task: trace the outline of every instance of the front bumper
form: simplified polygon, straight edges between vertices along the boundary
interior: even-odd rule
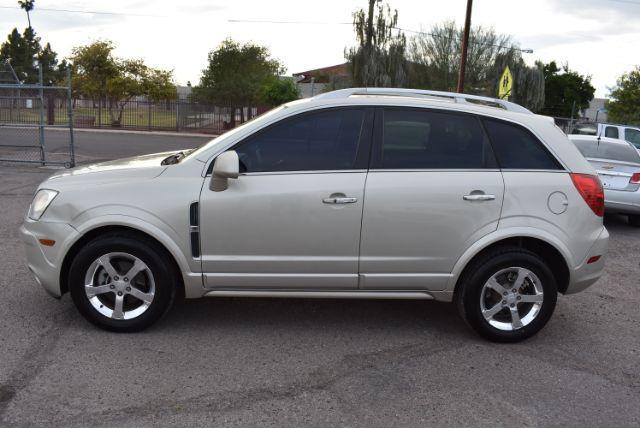
[[[61,266],[65,255],[70,245],[78,237],[78,232],[68,224],[57,222],[34,221],[27,218],[19,230],[24,244],[28,267],[35,277],[36,281],[51,295],[58,298],[62,295],[60,279]],[[55,244],[51,247],[40,244],[39,239],[47,239],[54,240]]]
[[[602,275],[607,254],[608,249],[609,235],[608,231],[603,227],[602,231],[592,246],[582,263],[570,273],[570,282],[565,294],[573,294],[584,290],[596,282]],[[601,256],[596,262],[591,263],[587,263],[590,258],[595,256]]]

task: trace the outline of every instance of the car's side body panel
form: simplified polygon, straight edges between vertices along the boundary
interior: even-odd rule
[[[207,288],[244,287],[267,288],[316,288],[355,289],[358,285],[358,261],[361,219],[366,171],[323,171],[312,173],[259,173],[242,175],[236,180],[230,180],[229,188],[222,192],[213,192],[205,187],[200,202],[202,262]],[[339,196],[356,199],[347,204],[336,204],[324,200]]]
[[[443,290],[448,280],[448,275],[459,258],[471,244],[497,228],[503,198],[504,188],[501,172],[488,170],[462,171],[434,170],[430,171],[392,170],[378,170],[369,172],[366,185],[360,260],[360,272],[365,279],[361,287],[367,289],[401,289],[424,288],[432,290]],[[464,196],[480,191],[496,198],[483,201],[463,200]],[[424,276],[422,286],[417,279]]]

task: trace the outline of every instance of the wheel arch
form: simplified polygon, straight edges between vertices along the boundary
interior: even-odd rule
[[[454,268],[450,286],[454,294],[457,292],[461,278],[463,278],[466,271],[476,260],[488,252],[500,247],[509,246],[523,248],[533,252],[542,258],[549,267],[553,274],[560,293],[564,293],[568,288],[570,281],[570,276],[571,256],[568,249],[551,237],[529,232],[503,236],[499,236],[485,241],[480,244],[469,249],[460,259]]]
[[[71,264],[78,253],[87,243],[103,235],[110,233],[121,233],[141,237],[155,243],[165,254],[175,274],[179,290],[178,290],[184,297],[185,289],[184,272],[173,253],[161,241],[151,234],[147,232],[131,226],[118,224],[102,225],[86,230],[70,247],[66,253],[62,262],[60,272],[60,288],[61,294],[68,292],[68,275]]]

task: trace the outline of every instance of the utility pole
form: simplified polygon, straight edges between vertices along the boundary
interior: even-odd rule
[[[457,88],[457,93],[462,93],[464,89],[464,83],[466,67],[468,44],[470,30],[472,7],[472,0],[467,0],[466,16],[462,42],[461,49],[461,54],[460,65]]]

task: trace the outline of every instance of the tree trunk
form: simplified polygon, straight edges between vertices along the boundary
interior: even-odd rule
[[[369,0],[369,7],[367,19],[366,40],[365,46],[368,48],[372,46],[373,28],[373,21],[374,7],[377,0]]]

